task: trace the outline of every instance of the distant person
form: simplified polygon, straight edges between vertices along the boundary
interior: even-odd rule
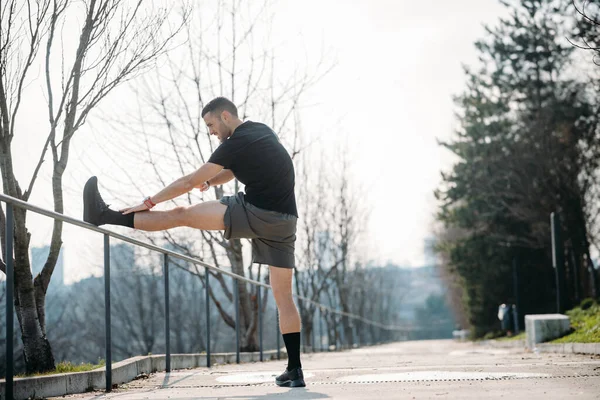
[[[252,240],[253,262],[269,265],[270,281],[280,317],[279,324],[288,354],[287,370],[275,379],[278,386],[305,387],[300,355],[300,341],[301,323],[298,311],[292,297],[292,279],[295,262],[294,252],[296,236],[297,211],[294,188],[295,182],[294,168],[291,158],[272,129],[261,123],[239,120],[236,106],[226,98],[218,97],[209,102],[201,113],[211,135],[215,135],[221,143],[206,163],[194,172],[179,179],[152,196],[148,196],[139,205],[114,211],[105,204],[98,190],[96,177],[90,178],[84,187],[84,220],[97,226],[105,224],[120,225],[146,231],[158,231],[183,226],[204,230],[224,230],[225,239],[246,238]],[[165,211],[150,211],[155,205],[172,199],[198,188],[203,192],[213,186],[225,184],[235,177],[245,185],[246,192],[224,197],[217,201],[207,201],[188,207],[178,207]]]

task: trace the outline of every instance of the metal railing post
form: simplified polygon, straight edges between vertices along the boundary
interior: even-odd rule
[[[327,345],[326,349],[328,352],[331,351],[331,340],[330,342],[331,336],[331,331],[328,318],[327,320],[326,318],[326,332],[327,331],[326,335],[327,341]],[[326,317],[327,318],[329,310],[325,310],[325,315]]]
[[[209,280],[210,275],[208,267],[205,270],[205,299],[206,305],[205,303],[206,321],[206,346],[207,368],[211,368],[211,348],[210,343],[211,345],[210,338],[210,303]]]
[[[169,274],[168,255],[164,253],[164,282],[165,304],[165,329],[166,351],[166,371],[167,373],[171,372],[171,367],[170,334],[170,312],[169,289]]]
[[[346,344],[345,343],[345,329],[344,318],[341,314],[340,317],[340,339],[341,349],[344,349]]]
[[[565,309],[566,298],[565,281],[564,258],[562,238],[559,218],[557,214],[553,212],[551,215],[551,226],[552,260],[555,271],[556,291],[557,313],[563,313]]]
[[[323,323],[322,325],[323,319],[323,309],[319,307],[319,343],[320,351],[323,352]]]
[[[362,321],[360,320],[358,320],[356,325],[357,337],[358,346],[359,348],[362,347],[362,340],[361,336],[363,325]]]
[[[315,321],[316,311],[316,306],[313,310],[312,316],[311,327],[311,351],[312,353],[316,352],[316,345],[315,341],[316,339],[316,335],[315,331],[316,331]]]
[[[235,297],[234,295],[235,303],[235,318],[236,340],[236,363],[239,364],[240,362],[240,334],[239,301],[239,290],[238,285],[239,285],[238,281],[234,277],[234,291]]]
[[[106,391],[109,392],[112,390],[112,343],[111,334],[110,291],[110,237],[108,234],[104,234],[104,268],[105,290],[105,336],[106,358]]]
[[[334,313],[333,317],[334,327],[333,326],[334,331],[335,349],[336,351],[339,350],[338,341],[339,343],[339,334],[338,330],[339,324],[337,321],[337,314]]]
[[[258,308],[259,330],[259,343],[260,359],[261,363],[263,360],[263,327],[262,308],[262,304],[261,297],[262,287],[258,285],[257,289],[258,293],[257,294]]]
[[[5,246],[6,252],[5,256],[6,268],[6,281],[7,287],[6,291],[7,295],[6,300],[6,367],[5,398],[8,400],[13,400],[13,386],[14,364],[13,346],[14,326],[14,317],[13,313],[14,301],[14,275],[13,252],[14,226],[14,214],[12,204],[7,203],[6,208],[6,239]]]
[[[277,359],[280,360],[281,358],[281,354],[280,347],[281,347],[280,343],[280,339],[281,335],[279,321],[279,312],[277,306],[276,307],[276,323],[277,331],[276,329],[277,349]]]
[[[514,313],[513,312],[515,327],[515,335],[520,333],[519,315],[518,314],[520,310],[519,287],[518,261],[514,256],[512,265],[513,281],[513,295],[515,299],[515,304],[513,309]],[[578,275],[578,270],[575,274],[576,280]]]
[[[302,338],[303,335],[301,333],[301,351],[302,353],[306,353],[306,347],[305,342],[306,344],[306,338]],[[301,303],[302,305],[302,300],[300,299],[298,299],[299,306]],[[302,307],[298,307],[299,310],[301,310],[304,308]],[[302,322],[302,315],[300,312],[300,316]],[[301,325],[302,327],[302,323],[301,321]],[[288,356],[289,358],[289,353]]]

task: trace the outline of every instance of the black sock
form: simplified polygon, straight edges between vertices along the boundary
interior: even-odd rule
[[[131,213],[124,216],[121,212],[109,209],[102,212],[100,219],[101,222],[100,225],[106,224],[126,226],[127,227],[134,228],[134,217],[135,213]]]
[[[302,367],[300,360],[300,349],[301,335],[301,332],[282,334],[287,351],[288,357],[288,365],[287,369],[290,370]]]

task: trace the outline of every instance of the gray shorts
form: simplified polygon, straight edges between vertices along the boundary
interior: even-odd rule
[[[246,238],[252,240],[253,262],[283,268],[295,268],[295,262],[294,252],[295,248],[297,216],[263,209],[246,202],[244,198],[244,194],[241,192],[233,196],[224,196],[219,202],[226,205],[227,209],[224,216],[225,234],[226,239]]]

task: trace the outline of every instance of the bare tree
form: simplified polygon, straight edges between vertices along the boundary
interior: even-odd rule
[[[71,141],[74,135],[85,123],[92,110],[115,88],[151,66],[154,60],[164,52],[177,30],[169,30],[167,9],[153,9],[144,5],[142,1],[126,2],[118,0],[89,0],[81,2],[66,0],[12,0],[2,2],[0,20],[0,149],[0,165],[4,193],[28,202],[49,150],[52,156],[52,194],[55,212],[63,213],[63,176],[68,164]],[[24,344],[24,355],[28,373],[54,369],[54,358],[46,335],[45,312],[45,296],[62,244],[62,222],[54,221],[50,252],[43,270],[33,279],[28,252],[30,237],[26,224],[26,210],[16,208],[15,213],[15,306]],[[49,126],[43,147],[32,176],[24,187],[20,185],[15,175],[11,145],[16,133],[16,122],[25,94],[24,90],[38,61],[43,64]],[[60,40],[61,30],[69,26],[73,20],[80,20],[77,48],[69,58],[70,49]],[[3,246],[5,242],[5,214],[0,213]],[[13,256],[3,251],[3,259]],[[5,272],[5,263],[1,267]]]
[[[118,324],[113,333],[113,346],[118,357],[124,358],[165,351],[165,317],[164,276],[162,266],[162,257],[155,254],[147,254],[135,257],[133,247],[126,245],[117,245],[110,248],[115,270],[112,286],[115,294],[113,304],[112,317]],[[180,266],[178,261],[170,260],[170,287],[174,289],[170,293],[170,316],[171,326],[178,328],[171,330],[173,353],[182,353],[200,352],[206,349],[204,335],[200,334],[203,330],[204,297],[201,293],[199,282],[195,279],[191,279],[189,272],[185,271],[190,266]],[[101,345],[104,338],[101,329],[95,339]],[[97,318],[102,321],[103,315],[98,313]]]
[[[298,200],[299,212],[302,217],[299,221],[298,236],[298,263],[300,267],[294,270],[296,293],[315,302],[326,301],[325,293],[336,288],[336,282],[335,277],[343,260],[335,242],[332,227],[335,222],[332,216],[338,197],[332,194],[336,177],[330,168],[331,164],[328,155],[323,151],[319,156],[310,152],[304,152],[298,159]],[[303,337],[303,343],[313,347],[312,339],[314,327],[313,319],[317,308],[314,303],[298,300],[298,306],[302,321]]]
[[[118,132],[135,132],[126,136],[133,138],[124,150],[133,154],[138,153],[137,162],[143,162],[144,168],[153,173],[144,180],[127,174],[136,188],[165,185],[177,176],[186,174],[208,160],[215,147],[201,117],[201,110],[206,102],[219,95],[227,96],[237,104],[242,118],[257,118],[271,125],[282,141],[287,144],[293,157],[301,151],[295,121],[301,96],[329,70],[319,64],[314,72],[299,68],[281,78],[275,50],[267,46],[271,30],[270,1],[252,3],[239,0],[222,0],[215,3],[212,9],[208,4],[197,8],[185,26],[186,34],[186,46],[170,54],[164,66],[151,77],[146,77],[136,90],[140,103],[137,115],[128,122],[110,121]],[[227,241],[222,233],[204,232],[183,229],[164,232],[158,240],[155,233],[147,238],[167,242],[183,253],[197,257],[221,268],[230,268],[236,274],[266,281],[267,275],[262,267],[253,268],[252,263],[243,258],[244,240],[236,239]],[[258,306],[256,288],[242,283],[233,287],[232,281],[213,271],[207,271],[219,286],[230,303],[234,301],[236,287],[240,307],[241,351],[256,351],[258,347],[257,332],[259,307],[266,308],[267,295],[263,297],[263,303]],[[212,193],[198,194],[190,193],[183,198],[172,200],[171,205],[189,205],[201,200],[221,198],[225,192],[240,190],[239,182],[235,181],[224,187],[214,187]],[[226,305],[217,299],[211,286],[209,293],[224,322],[235,330],[235,318]],[[145,146],[142,160],[139,155],[140,137]]]
[[[349,172],[349,154],[347,145],[342,148],[335,177],[335,183],[333,193],[338,193],[330,215],[332,223],[332,230],[336,253],[336,258],[340,260],[339,266],[335,271],[334,277],[341,310],[346,313],[354,313],[352,300],[353,288],[353,271],[361,264],[356,262],[362,258],[356,251],[368,219],[368,208],[360,202],[360,197],[357,189],[351,180]],[[347,317],[341,317],[344,330],[344,338],[347,343],[354,343],[352,321]]]
[[[596,2],[589,0],[572,0],[572,4],[578,17],[578,25],[577,38],[573,40],[568,39],[572,45],[580,49],[592,51],[594,54],[593,62],[600,67],[600,8]]]
[[[361,291],[355,277],[360,276],[359,271],[362,264],[357,261],[363,258],[358,249],[368,217],[367,209],[360,203],[358,194],[351,179],[349,165],[348,145],[334,146],[335,157],[324,151],[318,156],[309,152],[303,153],[299,160],[298,176],[299,180],[298,201],[300,214],[298,238],[298,260],[301,267],[295,270],[295,285],[297,293],[315,302],[323,302],[340,311],[361,315],[362,296],[366,291]],[[326,318],[331,343],[338,343],[341,339],[336,328],[341,323],[344,329],[343,338],[346,343],[354,342],[356,325],[352,319],[328,312]],[[312,336],[316,307],[312,302],[299,300],[299,305],[302,322],[304,343],[312,345]]]

